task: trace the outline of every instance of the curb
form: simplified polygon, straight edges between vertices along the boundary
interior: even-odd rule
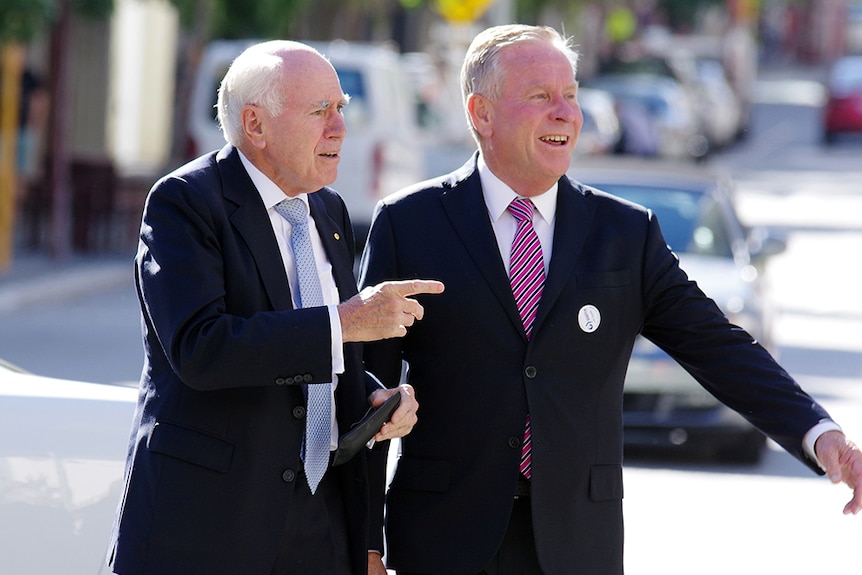
[[[68,301],[84,295],[89,295],[100,291],[117,288],[130,284],[132,276],[131,263],[121,264],[115,263],[82,266],[71,269],[53,272],[29,279],[12,282],[0,286],[0,314],[9,313],[48,302],[57,302]]]

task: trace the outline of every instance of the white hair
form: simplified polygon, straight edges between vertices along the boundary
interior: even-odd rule
[[[302,43],[284,40],[274,40],[257,44],[248,48],[233,61],[219,87],[217,105],[217,119],[227,141],[235,146],[239,146],[243,132],[241,113],[244,106],[253,105],[262,107],[271,115],[281,114],[287,94],[281,89],[285,72],[284,55],[287,51],[302,50],[311,51],[320,55],[318,51]]]

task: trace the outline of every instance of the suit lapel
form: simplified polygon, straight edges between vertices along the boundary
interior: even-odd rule
[[[344,230],[338,226],[329,213],[322,197],[315,193],[309,195],[310,210],[328,258],[331,264],[333,276],[339,291],[340,301],[345,301],[357,293],[357,288],[350,251],[346,245],[346,239]]]
[[[260,274],[262,283],[273,308],[277,310],[292,309],[292,301],[288,281],[281,260],[279,249],[272,232],[272,227],[260,196],[242,165],[237,150],[231,146],[226,146],[217,156],[218,168],[223,185],[223,193],[225,198],[236,205],[236,209],[229,216],[232,224],[247,244]]]
[[[470,162],[453,174],[453,178],[444,184],[450,188],[441,197],[441,203],[452,225],[477,268],[515,326],[523,333],[523,324],[520,318],[511,288],[510,282],[501,259],[501,255],[490,220],[482,192],[479,174],[475,166],[476,155]]]
[[[514,325],[523,333],[523,326],[490,221],[482,193],[475,157],[453,175],[444,185],[450,189],[442,195],[441,202],[462,243]],[[582,188],[574,186],[570,179],[564,176],[560,178],[554,227],[553,250],[542,297],[533,329],[534,337],[570,279],[585,244],[595,214],[595,206],[588,201]]]
[[[555,219],[552,256],[533,332],[536,333],[561,294],[565,286],[570,280],[582,251],[595,215],[595,205],[588,201],[582,189],[573,185],[569,178],[564,176],[559,182],[556,214]]]

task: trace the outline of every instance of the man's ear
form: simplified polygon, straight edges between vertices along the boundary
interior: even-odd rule
[[[243,133],[248,141],[255,147],[261,149],[265,146],[265,130],[262,116],[263,110],[255,106],[245,106],[241,112],[241,122]]]
[[[470,94],[467,99],[466,105],[469,116],[473,126],[477,133],[483,137],[487,137],[491,135],[492,131],[492,108],[488,99],[479,94]]]

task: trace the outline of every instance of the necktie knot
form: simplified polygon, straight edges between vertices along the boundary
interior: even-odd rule
[[[545,279],[544,264],[540,240],[533,226],[534,205],[530,199],[518,198],[511,202],[508,209],[517,220],[517,228],[512,241],[509,273],[514,297],[528,338],[529,338],[536,315]]]
[[[308,212],[304,203],[300,198],[288,198],[276,204],[275,209],[283,218],[293,225],[306,225]]]
[[[526,221],[531,223],[534,215],[534,205],[531,200],[522,198],[517,198],[510,203],[507,210],[515,217],[519,224],[521,224]]]

